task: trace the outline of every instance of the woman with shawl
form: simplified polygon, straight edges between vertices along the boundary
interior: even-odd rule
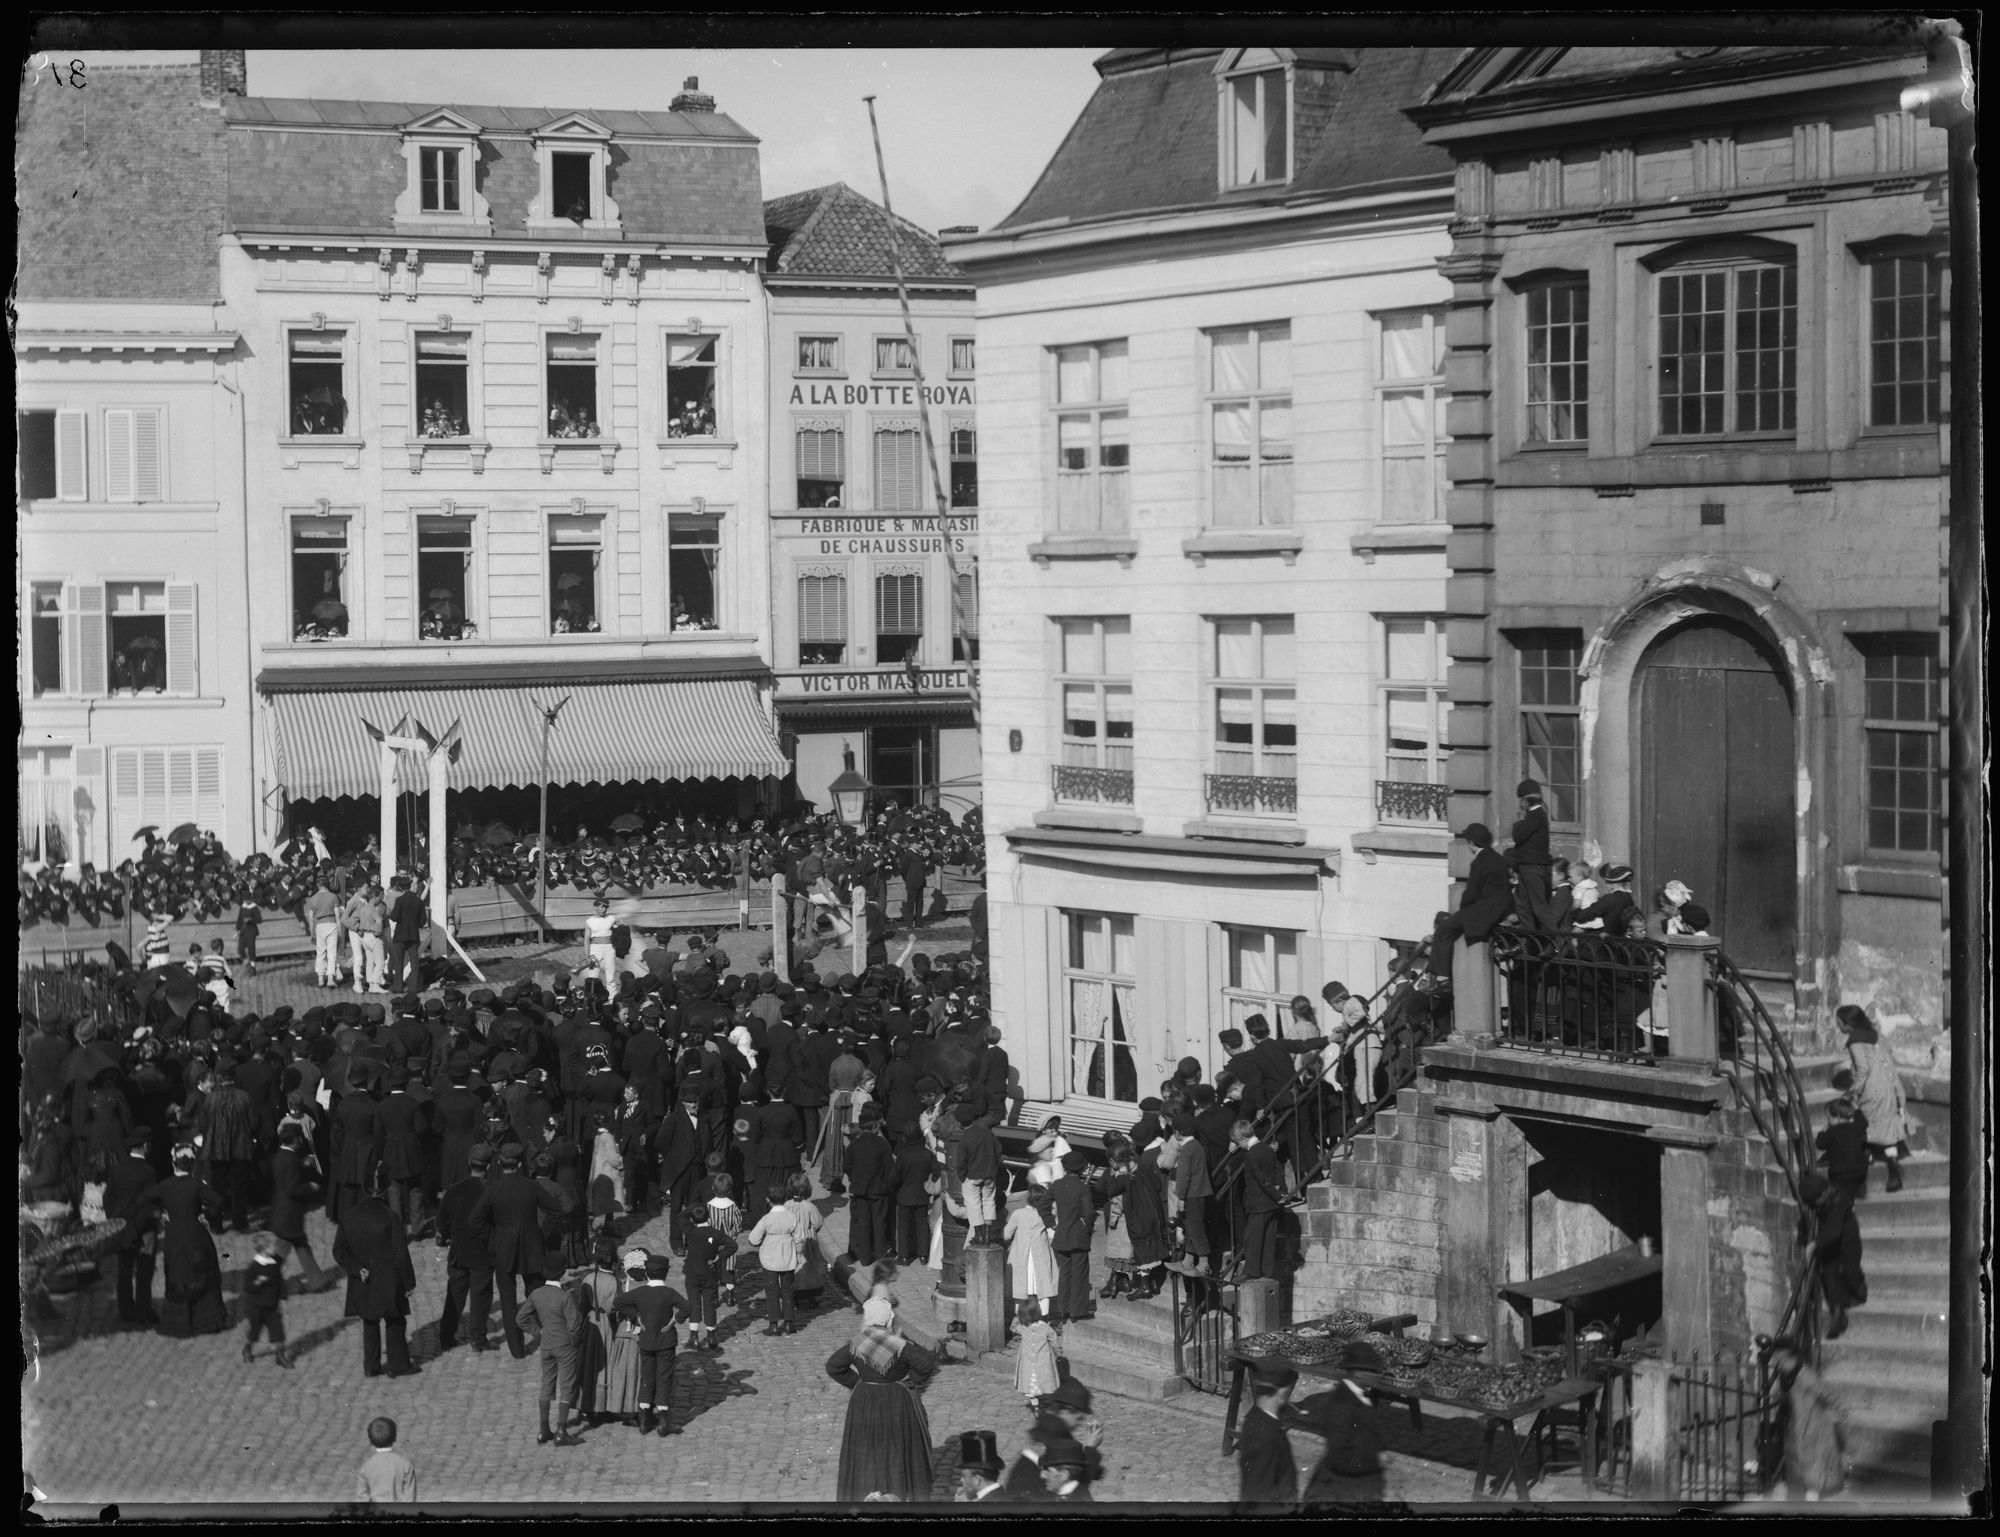
[[[904,1501],[926,1500],[931,1493],[930,1437],[927,1418],[918,1392],[936,1370],[936,1358],[896,1332],[893,1303],[877,1296],[864,1305],[862,1330],[828,1359],[826,1372],[851,1390],[839,1461],[836,1499],[846,1503],[886,1497]]]

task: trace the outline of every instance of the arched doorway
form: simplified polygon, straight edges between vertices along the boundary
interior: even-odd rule
[[[1746,624],[1709,614],[1670,630],[1650,645],[1641,662],[1638,681],[1640,780],[1638,867],[1641,903],[1674,878],[1686,883],[1712,915],[1711,930],[1743,971],[1790,978],[1797,949],[1796,725],[1785,665],[1767,639]]]

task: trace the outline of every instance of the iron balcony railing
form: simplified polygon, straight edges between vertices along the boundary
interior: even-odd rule
[[[1297,783],[1295,778],[1260,775],[1211,774],[1205,775],[1206,801],[1210,811],[1219,811],[1295,815],[1297,808]]]
[[[1447,785],[1394,780],[1377,780],[1376,785],[1377,816],[1384,821],[1411,822],[1444,822],[1448,813],[1451,791]]]
[[[1493,962],[1500,972],[1499,1039],[1505,1045],[1549,1054],[1615,1061],[1651,1060],[1667,1041],[1664,1002],[1655,1010],[1656,984],[1664,975],[1665,949],[1658,941],[1502,927],[1490,939]]]
[[[1054,794],[1058,800],[1130,806],[1134,797],[1134,771],[1127,769],[1058,764],[1052,768]]]

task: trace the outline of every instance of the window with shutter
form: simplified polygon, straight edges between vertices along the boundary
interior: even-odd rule
[[[900,664],[919,655],[923,630],[923,608],[922,577],[914,573],[884,572],[876,576],[876,661],[886,664]]]
[[[844,503],[845,459],[843,430],[837,426],[801,426],[795,431],[797,474],[796,478],[797,504],[799,509],[840,508]]]
[[[106,500],[113,502],[131,502],[134,498],[134,413],[128,409],[115,409],[104,412],[105,432]]]
[[[140,812],[143,824],[160,826],[163,833],[172,827],[169,818],[167,753],[161,749],[142,749],[140,756]]]
[[[163,412],[157,408],[146,408],[133,411],[133,464],[134,500],[141,502],[157,502],[165,499]]]
[[[87,501],[86,413],[79,410],[63,410],[56,413],[56,496],[59,501]]]
[[[109,844],[108,858],[115,865],[133,854],[132,841],[138,827],[142,825],[140,795],[140,751],[132,748],[110,749]]]
[[[167,692],[176,695],[193,695],[198,692],[198,677],[196,663],[196,583],[168,583],[166,587],[167,611],[166,662]]]
[[[220,833],[223,825],[223,801],[221,749],[214,747],[194,748],[194,797],[193,814],[189,819],[205,830]]]
[[[108,641],[105,587],[101,584],[70,584],[65,589],[63,601],[67,644],[68,692],[80,697],[102,697],[107,689]]]
[[[955,574],[953,582],[953,658],[954,662],[977,661],[979,656],[979,624],[976,574],[968,569]]]
[[[804,575],[799,578],[799,637],[801,666],[836,665],[844,659],[847,634],[847,582],[843,574]]]
[[[921,452],[920,435],[916,430],[879,430],[875,435],[875,504],[878,509],[892,511],[911,511],[921,509],[920,474]]]

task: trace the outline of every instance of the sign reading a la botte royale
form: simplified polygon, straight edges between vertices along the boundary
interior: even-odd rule
[[[792,385],[789,401],[791,406],[832,406],[913,407],[918,404],[918,386],[911,384],[872,385],[825,382],[808,382]],[[927,385],[922,387],[922,404],[933,406],[973,407],[976,403],[973,386],[966,384]]]

